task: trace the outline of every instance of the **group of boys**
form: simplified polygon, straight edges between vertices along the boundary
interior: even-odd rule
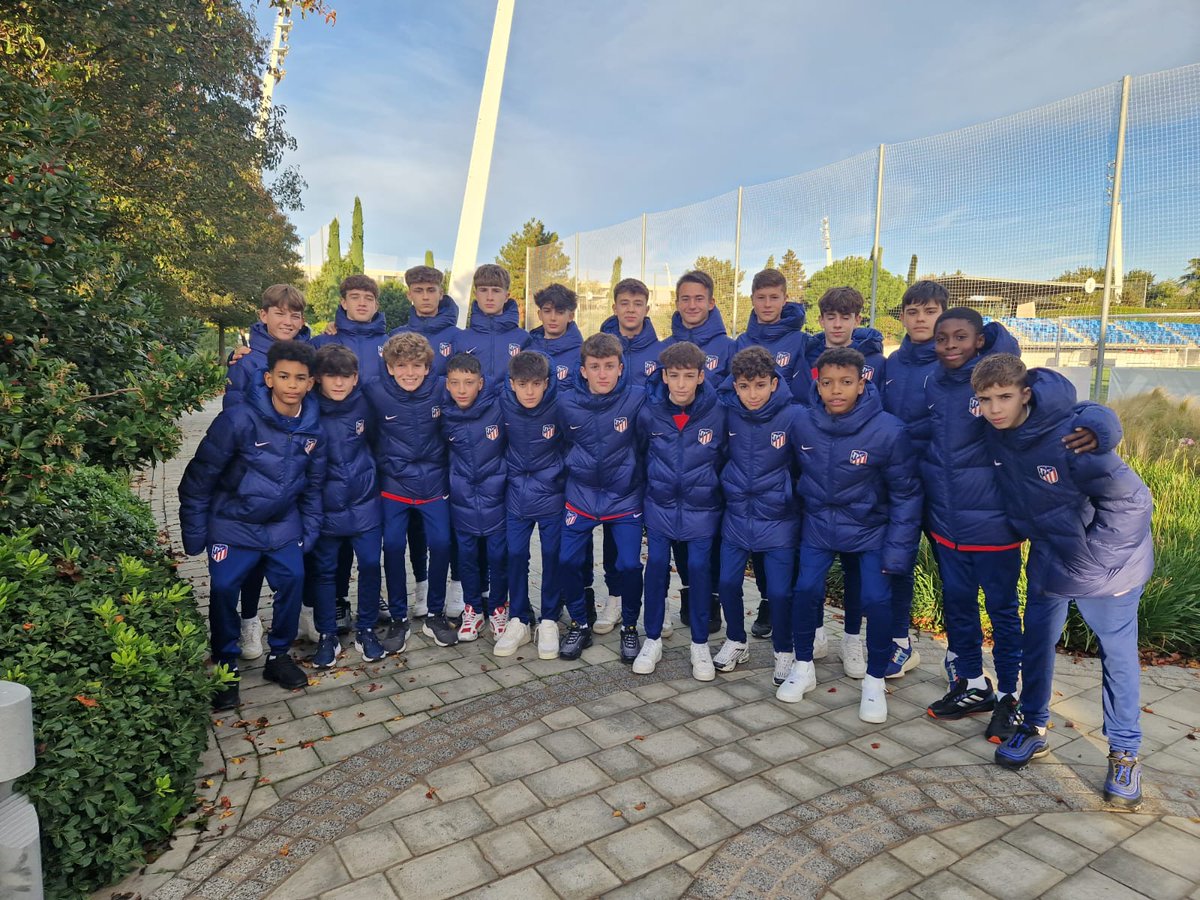
[[[898,313],[907,334],[885,361],[880,332],[860,326],[864,299],[853,287],[831,288],[819,301],[821,333],[804,333],[804,307],[789,300],[784,275],[768,268],[752,279],[750,322],[736,341],[728,337],[707,273],[690,271],[678,280],[671,336],[659,341],[648,315],[649,289],[629,278],[614,286],[613,316],[585,340],[574,322],[576,295],[557,283],[534,295],[541,327],[524,332],[504,268],[487,264],[476,271],[469,326],[457,328],[458,305],[442,292],[443,273],[422,265],[405,273],[412,307],[409,322],[388,336],[371,278],[351,276],[329,333],[308,342],[300,293],[283,285],[267,290],[248,356],[232,363],[225,403],[179,486],[185,550],[209,553],[212,659],[236,669],[238,657],[261,654],[257,599],[264,576],[275,594],[265,678],[295,689],[308,681],[288,652],[307,604],[317,646],[312,665],[331,667],[343,652],[337,625],[353,557],[359,570],[354,646],[366,662],[405,651],[412,618],[438,647],[476,639],[488,627],[501,657],[534,640],[540,659],[578,659],[596,634],[619,628],[619,655],[638,675],[654,672],[670,629],[666,606],[672,555],[683,584],[680,621],[690,629],[692,674],[707,681],[750,660],[742,593],[748,562],[764,597],[751,631],[773,641],[776,697],[794,704],[816,687],[815,661],[829,652],[823,625],[827,575],[837,557],[844,573],[843,670],[862,682],[859,717],[878,724],[887,719],[886,679],[900,678],[920,662],[909,635],[915,560],[922,532],[931,543],[941,579],[948,641],[946,694],[927,709],[937,720],[991,713],[986,732],[1001,765],[1018,768],[1045,753],[1054,646],[1072,600],[1098,635],[1104,663],[1104,721],[1111,748],[1105,798],[1130,807],[1140,801],[1136,603],[1152,568],[1149,493],[1114,452],[1121,428],[1107,408],[1077,401],[1071,384],[1051,370],[1025,370],[1011,334],[967,307],[948,308],[948,292],[932,280],[908,288]],[[591,600],[593,531],[602,526],[607,599]],[[993,629],[996,686],[983,672],[980,588]],[[531,535],[537,527],[543,559],[537,618],[528,586]],[[1024,633],[1018,606],[1021,543],[1031,538]],[[236,682],[214,699],[217,709],[239,704]],[[727,637],[715,656],[707,643],[724,615]],[[416,582],[410,606],[405,566],[406,545]],[[304,400],[315,381],[317,403]]]

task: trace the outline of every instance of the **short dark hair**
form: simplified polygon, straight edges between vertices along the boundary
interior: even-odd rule
[[[442,285],[444,277],[441,271],[431,266],[423,265],[417,265],[406,270],[404,277],[407,286],[411,287],[417,284],[431,284]]]
[[[818,358],[814,367],[818,373],[825,367],[839,367],[850,368],[859,373],[861,379],[865,362],[865,358],[861,352],[849,347],[834,347],[823,351]]]
[[[751,290],[752,294],[761,289],[772,287],[778,287],[783,288],[786,293],[788,287],[786,278],[779,270],[772,268],[767,268],[755,274],[752,281]]]
[[[773,357],[766,349],[760,346],[750,346],[736,353],[731,360],[731,376],[733,380],[746,379],[754,379],[760,377],[778,377]]]
[[[818,302],[820,314],[833,313],[856,315],[861,315],[864,305],[863,295],[856,289],[850,286],[841,286],[828,289],[822,296]]]
[[[646,284],[638,278],[625,278],[618,282],[613,289],[613,297],[614,301],[619,294],[626,293],[645,297],[648,301],[650,292]]]
[[[560,283],[553,283],[536,292],[533,298],[535,307],[539,309],[549,306],[557,312],[573,312],[577,309],[578,301],[576,293]]]
[[[476,269],[473,278],[473,287],[493,286],[508,290],[511,284],[511,277],[509,272],[500,265],[492,263],[485,263]]]
[[[290,361],[302,363],[308,368],[310,374],[314,372],[316,360],[316,352],[308,342],[292,340],[275,341],[269,349],[267,355],[267,371],[273,370],[279,362]]]
[[[1028,387],[1028,370],[1024,362],[1015,354],[999,353],[983,358],[974,368],[971,379],[972,388],[977,392],[993,387],[1015,386],[1019,388]]]
[[[315,358],[315,373],[318,377],[327,375],[336,376],[346,376],[357,375],[359,371],[358,360],[354,352],[344,345],[331,343],[323,346],[317,350]]]
[[[972,325],[976,334],[982,334],[984,326],[981,314],[972,308],[959,306],[948,309],[940,315],[935,324],[935,329],[945,321],[954,320],[960,320],[965,321]]]
[[[545,354],[535,351],[526,351],[520,352],[510,359],[508,367],[509,377],[514,381],[523,380],[528,381],[549,380],[549,359]]]
[[[659,366],[663,369],[675,368],[680,369],[695,369],[703,372],[706,359],[705,353],[695,343],[684,341],[667,346],[658,356]]]
[[[306,307],[305,298],[302,292],[292,285],[279,283],[272,285],[265,289],[260,299],[260,309],[265,310],[275,308],[281,308],[293,311],[304,312]]]
[[[447,375],[452,372],[460,372],[482,376],[482,367],[479,358],[472,354],[465,352],[458,352],[449,358],[446,365],[446,371]]]
[[[339,286],[339,294],[343,300],[349,291],[354,290],[363,290],[369,292],[377,299],[379,295],[379,288],[377,282],[372,278],[363,274],[353,274],[344,279]]]
[[[924,305],[930,302],[936,302],[943,311],[949,306],[949,293],[947,289],[936,281],[926,279],[922,279],[909,286],[904,293],[901,302],[901,311],[905,307],[912,305]]]
[[[691,283],[698,284],[705,287],[710,297],[714,297],[714,282],[711,276],[707,273],[700,270],[692,270],[685,273],[677,280],[676,287],[676,292],[678,293],[679,288],[686,283]]]
[[[615,357],[623,360],[623,354],[620,341],[613,335],[605,333],[597,333],[585,339],[581,347],[581,362],[586,361],[589,357],[600,359]]]

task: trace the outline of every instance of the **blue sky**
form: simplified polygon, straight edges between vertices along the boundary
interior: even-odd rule
[[[1099,87],[1101,92],[1056,110],[1056,131],[1023,157],[1003,151],[1025,138],[1012,122],[954,140],[899,147],[885,205],[885,264],[903,273],[910,251],[922,253],[921,271],[947,262],[1016,275],[1093,259],[1108,221],[1076,179],[1094,185],[1108,145],[1107,131],[1088,125],[1099,111],[1111,112],[1120,75],[1153,72],[1200,61],[1200,4],[1185,0],[962,3],[808,2],[804,0],[667,0],[598,2],[517,0],[480,253],[487,260],[520,223],[535,215],[562,235],[606,226],[832,164],[874,149],[993,120]],[[288,159],[308,181],[303,210],[292,215],[303,238],[338,214],[346,239],[354,194],[363,198],[368,259],[405,266],[431,248],[442,263],[452,251],[494,10],[491,0],[332,0],[338,23],[297,22],[277,98],[299,147]],[[1178,254],[1200,255],[1194,146],[1186,172],[1172,175],[1192,196],[1156,203],[1154,234],[1142,234],[1127,203],[1127,268],[1139,252],[1161,267]],[[744,245],[748,265],[757,266],[760,250],[795,244],[813,271],[819,215],[790,224],[760,207]],[[962,203],[952,202],[963,187],[945,179],[989,160],[1046,178],[1047,210],[1003,209],[1014,188],[1006,179],[977,178]],[[860,251],[863,230],[859,208],[859,181],[848,195],[832,172],[826,179],[837,256]],[[679,253],[731,241],[726,202],[701,206]],[[1029,240],[1050,241],[1066,224],[1073,236],[1033,265],[1002,248],[1014,225]],[[996,219],[957,245],[950,239],[982,206]],[[1086,148],[1069,178],[1050,162],[1079,145]],[[929,223],[914,220],[914,203],[930,213],[943,238],[921,243]],[[1160,227],[1168,219],[1172,246],[1164,252]],[[257,14],[265,32],[272,16],[262,7]],[[1175,157],[1167,151],[1156,164],[1171,168]],[[941,162],[936,172],[921,168],[931,157]]]

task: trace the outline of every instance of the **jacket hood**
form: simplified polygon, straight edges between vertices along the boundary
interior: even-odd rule
[[[458,304],[449,295],[443,295],[437,310],[432,317],[420,317],[414,311],[410,311],[407,327],[418,333],[426,335],[440,332],[450,327],[456,326],[459,314]]]
[[[591,393],[581,367],[571,375],[571,384],[575,392],[574,402],[582,408],[599,411],[604,409],[618,400],[630,387],[630,375],[627,367],[623,367],[617,382],[613,389],[610,393],[601,395]]]
[[[531,330],[530,335],[533,340],[533,344],[529,349],[539,350],[543,349],[556,353],[579,349],[583,341],[582,334],[576,323],[571,321],[564,334],[557,338],[549,338],[545,336],[544,325]]]
[[[834,435],[844,435],[853,434],[861,430],[870,420],[884,411],[880,393],[872,383],[867,382],[864,391],[853,408],[846,414],[834,416],[827,412],[820,398],[817,383],[812,384],[809,412],[815,425],[823,432]]]
[[[342,401],[336,401],[321,394],[318,388],[310,392],[310,396],[317,399],[321,418],[327,418],[347,416],[353,414],[359,414],[363,408],[362,404],[366,401],[360,385],[356,385]]]
[[[704,322],[695,328],[691,329],[684,327],[679,313],[675,312],[672,317],[672,335],[678,342],[689,341],[702,348],[708,343],[718,336],[728,336],[719,308],[714,306]]]
[[[741,402],[736,393],[733,377],[725,379],[716,391],[718,400],[729,408],[731,412],[750,422],[763,422],[768,421],[793,402],[791,391],[782,372],[776,369],[775,374],[778,379],[777,387],[763,407],[754,411],[748,410]]]
[[[948,383],[969,383],[975,366],[988,355],[999,353],[1007,353],[1020,356],[1020,348],[1017,341],[1002,324],[993,321],[985,324],[983,331],[984,345],[976,356],[954,371],[940,366],[936,376],[941,380]]]
[[[906,334],[896,352],[897,357],[905,364],[913,366],[921,366],[930,364],[937,361],[935,341],[931,340],[919,343],[913,343]]]
[[[697,417],[706,414],[718,403],[717,392],[707,380],[698,385],[696,395],[692,404],[687,408],[690,416]],[[648,381],[646,390],[648,403],[657,410],[661,409],[668,411],[679,409],[669,398],[669,392],[666,384],[660,378]]]
[[[249,344],[252,351],[259,352],[266,354],[277,340],[267,332],[265,322],[254,322],[250,329]],[[305,323],[292,339],[304,342],[311,340],[311,330]]]
[[[444,419],[453,422],[469,422],[481,418],[489,409],[493,408],[500,395],[499,389],[495,386],[485,385],[471,406],[464,409],[459,407],[450,394],[448,390],[443,389],[443,397],[441,407],[441,414]]]
[[[1028,379],[1032,394],[1029,414],[1025,422],[1012,432],[1018,447],[1027,447],[1036,443],[1049,433],[1063,429],[1074,416],[1077,397],[1074,385],[1066,378],[1053,370],[1036,368],[1029,370]]]
[[[306,396],[302,402],[299,417],[290,417],[280,414],[273,406],[270,391],[264,382],[249,385],[248,392],[248,399],[251,406],[260,416],[289,433],[308,432],[316,433],[319,428],[319,403],[312,396]]]
[[[883,346],[883,334],[874,328],[860,327],[853,330],[849,347],[858,351],[866,357],[875,354],[881,354]],[[807,353],[809,362],[815,364],[816,359],[827,349],[826,342],[826,336],[823,332],[808,336]]]
[[[788,302],[783,306],[779,320],[768,324],[761,324],[758,320],[755,312],[751,311],[745,333],[756,344],[772,343],[793,332],[801,331],[805,321],[805,309],[800,303]]]
[[[547,386],[542,399],[536,407],[528,409],[521,405],[507,378],[502,388],[497,390],[497,393],[504,404],[518,414],[533,417],[541,416],[549,407],[555,403],[559,389],[557,379],[551,376],[547,380]]]
[[[600,329],[601,332],[617,336],[622,343],[630,351],[638,351],[647,349],[659,341],[653,324],[649,317],[644,319],[642,331],[632,339],[621,336],[618,318],[614,314],[603,322]]]
[[[489,316],[482,312],[477,301],[472,301],[469,324],[469,330],[484,333],[504,333],[517,329],[519,325],[519,312],[517,304],[513,299],[509,298],[505,302],[501,312],[494,316]]]
[[[377,337],[387,333],[386,319],[380,310],[367,322],[358,322],[350,319],[343,308],[339,305],[336,310],[335,317],[335,324],[339,334],[352,335],[362,337]]]

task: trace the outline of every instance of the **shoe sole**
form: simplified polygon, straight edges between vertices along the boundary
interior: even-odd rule
[[[237,708],[243,704],[239,696],[237,700],[231,703],[218,705],[214,704],[210,706],[210,709],[215,712],[227,712]]]
[[[990,714],[994,708],[979,709],[966,712],[960,712],[952,714],[940,715],[936,714],[931,708],[927,708],[926,712],[930,718],[946,721],[953,721],[985,713]]]
[[[714,659],[714,669],[719,672],[728,673],[735,671],[737,665],[749,662],[750,656],[749,651],[744,651],[727,664],[718,664]]]
[[[459,643],[476,641],[479,636],[479,632],[471,632],[465,633],[460,632],[458,636],[458,641]]]
[[[613,631],[616,627],[618,623],[603,623],[598,620],[590,627],[594,634],[607,634]]]
[[[884,724],[887,720],[887,716],[886,712],[881,716],[868,716],[863,714],[860,709],[859,716],[860,720],[866,723],[873,724]]]
[[[320,664],[312,660],[313,668],[324,671],[335,667],[344,654],[344,650],[343,653],[339,653],[338,655],[333,661],[326,664]]]
[[[255,660],[261,658],[264,652],[261,648],[255,653],[248,653],[244,650],[239,650],[239,657],[244,660]]]
[[[776,699],[782,702],[789,703],[797,703],[802,702],[806,694],[816,689],[815,686],[808,688],[803,691],[796,698],[785,697],[780,695],[779,691],[776,692]]]
[[[510,647],[502,648],[497,645],[493,649],[493,655],[497,657],[507,657],[515,654],[520,647],[530,642],[530,638],[526,635],[525,639]]]
[[[264,673],[263,677],[265,681],[277,684],[282,687],[288,690],[297,690],[308,686],[308,682],[307,677],[303,683],[299,683],[292,685],[286,684],[276,678],[270,677]]]
[[[1103,796],[1106,804],[1128,811],[1134,811],[1138,809],[1142,806],[1143,800],[1141,797],[1134,799],[1122,797],[1105,791]]]
[[[365,663],[371,663],[379,661],[385,658],[387,654],[377,657],[371,657],[366,654],[361,646],[355,643],[354,647],[355,651],[360,655],[361,660]]]
[[[902,677],[908,672],[917,667],[920,663],[920,657],[918,653],[914,652],[905,662],[897,673],[885,675],[885,679],[897,679]]]
[[[385,654],[391,656],[398,655],[405,652],[407,648],[407,638],[404,643],[398,648],[393,650],[389,650],[385,645]]]
[[[692,676],[695,681],[708,682],[715,680],[715,670],[710,674],[706,672],[698,674],[693,668]]]
[[[843,665],[843,671],[845,676],[856,680],[862,680],[867,675],[865,667],[861,672],[855,671],[850,671]]]
[[[760,639],[765,639],[770,637],[772,630],[770,627],[763,629],[758,629],[754,626],[751,627],[751,636]]]
[[[545,650],[539,648],[538,653],[539,660],[552,660],[560,658],[559,650],[556,647],[553,651]]]
[[[1023,768],[1035,759],[1041,758],[1049,754],[1050,749],[1047,747],[1032,754],[1028,759],[1022,760],[1014,760],[1001,756],[997,754],[994,758],[995,763],[1004,768],[1015,770]]]

